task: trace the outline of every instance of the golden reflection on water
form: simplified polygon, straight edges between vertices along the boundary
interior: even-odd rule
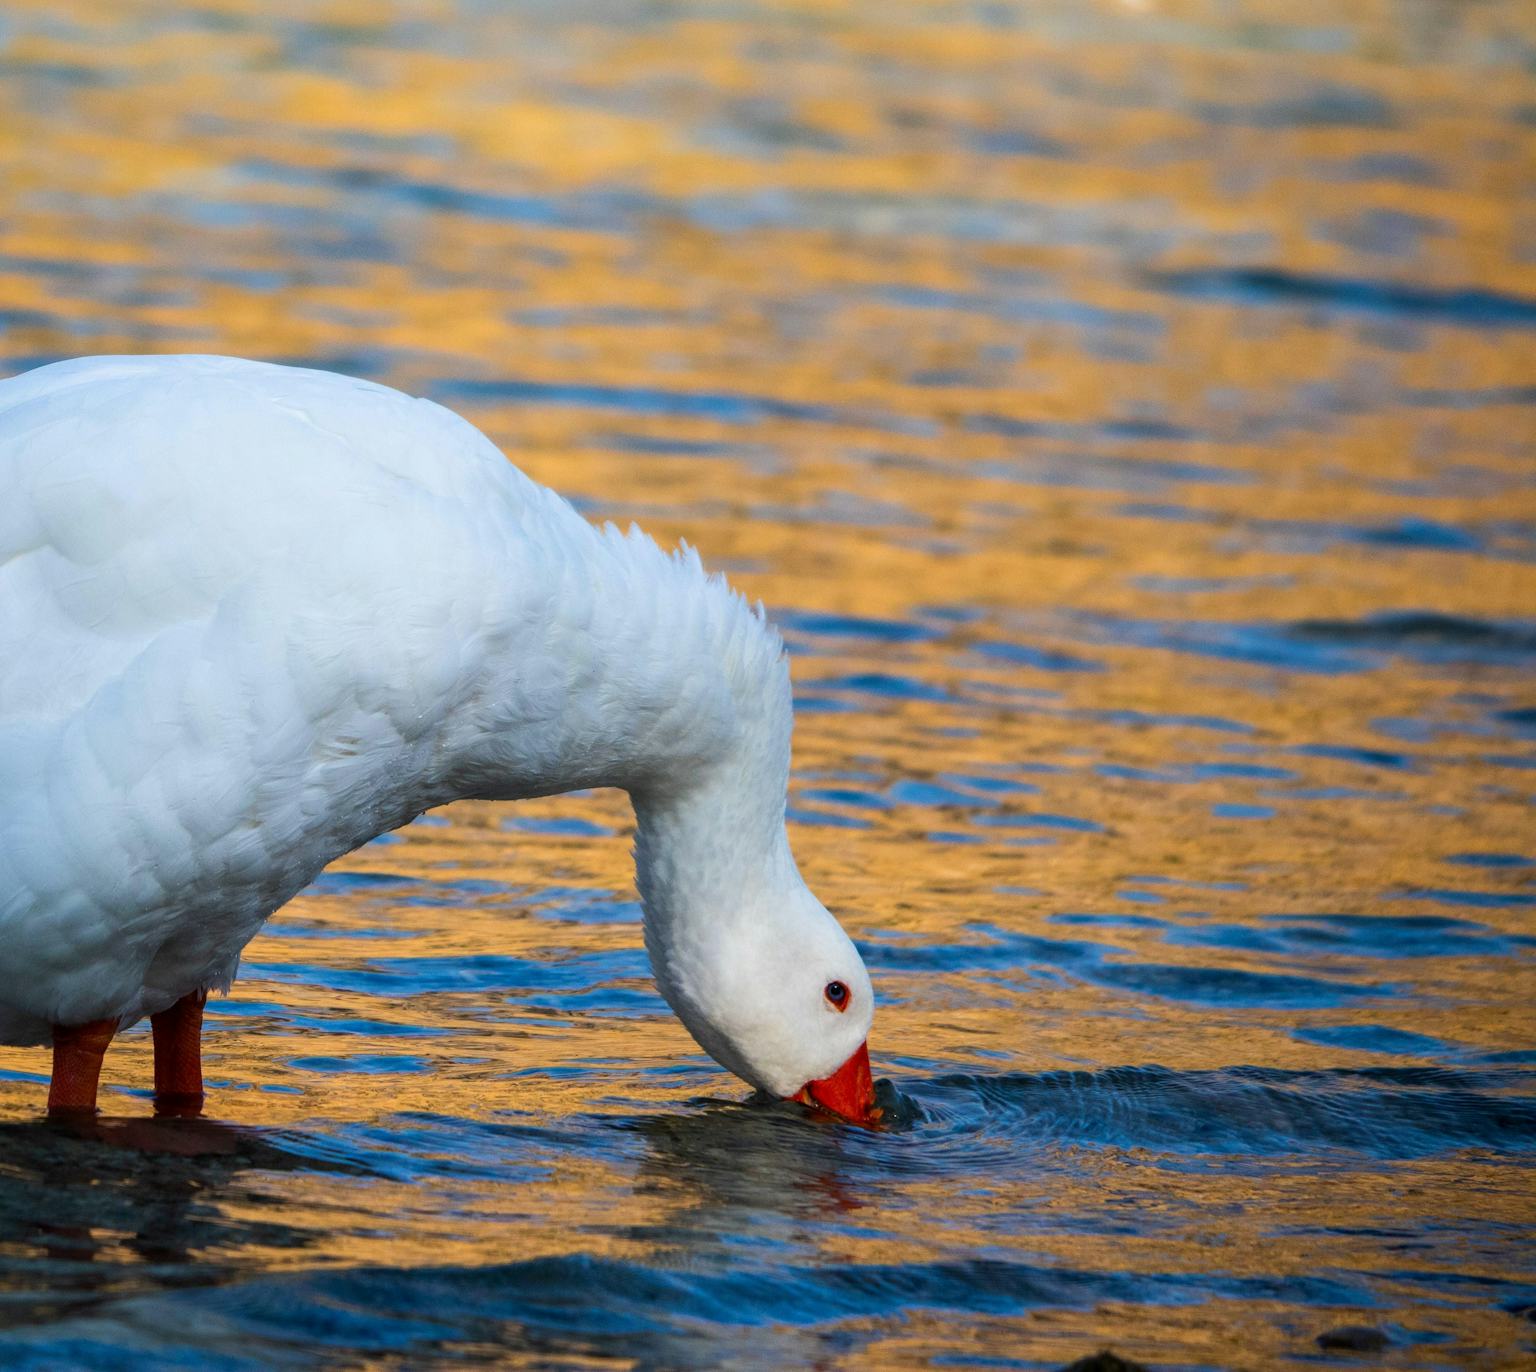
[[[1198,4],[576,6],[136,4],[17,0],[0,26],[0,368],[95,351],[219,351],[336,366],[444,399],[588,512],[688,540],[784,617],[797,655],[796,849],[807,878],[858,938],[886,947],[983,945],[1006,934],[1107,944],[1107,963],[1291,973],[1382,988],[1331,1007],[1203,1003],[1018,968],[883,970],[874,1051],[889,1075],[1159,1064],[1178,1071],[1430,1064],[1296,1037],[1361,1021],[1454,1044],[1465,1057],[1531,1048],[1530,868],[1448,868],[1461,852],[1533,855],[1531,745],[1498,714],[1530,705],[1529,662],[1359,649],[1345,667],[1214,650],[1223,626],[1356,623],[1396,610],[1528,625],[1536,594],[1530,173],[1536,148],[1517,4],[1419,10],[1379,3],[1321,16],[1255,0],[1229,20]],[[623,798],[599,793],[521,806],[457,805],[339,866],[405,880],[306,893],[252,945],[234,999],[211,1015],[207,1055],[219,1115],[254,1130],[366,1130],[411,1112],[475,1120],[697,1115],[696,1097],[740,1098],[658,1005],[638,964]],[[821,1237],[824,1258],[897,1264],[980,1250],[1085,1269],[1299,1276],[1316,1270],[1323,1215],[1329,1268],[1381,1272],[1390,1258],[1368,1232],[1403,1215],[1448,1237],[1420,1267],[1499,1279],[1508,1263],[1477,1236],[1526,1204],[1493,1152],[1340,1170],[1327,1158],[1262,1173],[1151,1171],[1112,1146],[1009,1197],[893,1175],[862,1197],[808,1168],[806,1194],[879,1212],[879,1225]],[[242,1246],[242,1265],[491,1263],[571,1251],[666,1260],[665,1227],[745,1202],[710,1192],[665,1124],[644,1156],[552,1152],[536,1175],[358,1176],[278,1168],[217,1201],[231,1225],[282,1212],[283,1241]],[[1244,1301],[871,1322],[881,1361],[1060,1356],[1113,1336],[1126,1351],[1236,1367],[1272,1367],[1299,1346],[1293,1302]],[[1511,951],[1399,958],[1167,941],[1174,932],[1322,913],[1466,916]],[[390,959],[558,959],[594,957],[597,1010],[563,991],[348,978]],[[1509,1362],[1519,1322],[1474,1302],[1417,1308],[1412,1322]],[[0,1119],[36,1112],[41,1055],[0,1049]],[[1258,267],[1309,282],[1388,282],[1403,293],[1267,299]],[[998,1221],[1096,1212],[1107,1188],[1135,1209],[1136,1233]],[[147,1085],[145,1036],[128,1033],[109,1059],[113,1084]],[[911,635],[795,629],[817,614],[924,627]],[[1457,292],[1524,305],[1507,325],[1458,314]],[[903,779],[960,788],[948,805],[890,800]],[[1061,915],[1141,912],[1164,923],[1071,924]]]

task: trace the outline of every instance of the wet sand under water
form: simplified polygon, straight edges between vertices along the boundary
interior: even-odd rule
[[[628,808],[615,793],[440,810],[339,863],[252,943],[235,994],[208,1007],[213,1121],[147,1124],[149,1057],[142,1028],[113,1049],[102,1125],[74,1133],[42,1124],[43,1056],[0,1049],[0,1365],[19,1366],[1058,1367],[1105,1345],[1151,1366],[1256,1369],[1360,1361],[1315,1340],[1340,1325],[1380,1331],[1379,1367],[1520,1367],[1536,1356],[1536,494],[1535,50],[1523,7],[951,3],[494,6],[455,4],[20,4],[0,18],[0,374],[88,351],[227,351],[354,371],[449,403],[588,513],[687,539],[773,611],[793,649],[798,717],[791,820],[802,869],[865,949],[881,1000],[872,1056],[902,1119],[871,1133],[760,1102],[696,1051],[650,985],[631,885]]]

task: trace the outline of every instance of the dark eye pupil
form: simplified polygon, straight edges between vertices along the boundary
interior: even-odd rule
[[[846,1001],[848,993],[845,984],[835,980],[828,983],[825,989],[825,995],[835,1006],[840,1006]]]

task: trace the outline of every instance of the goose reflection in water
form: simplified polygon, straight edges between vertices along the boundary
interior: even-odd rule
[[[695,1115],[646,1115],[624,1126],[640,1134],[646,1141],[635,1190],[663,1198],[669,1204],[666,1220],[659,1225],[627,1228],[628,1235],[694,1257],[739,1243],[746,1231],[794,1242],[808,1242],[808,1234],[795,1228],[803,1220],[821,1223],[838,1214],[850,1215],[877,1202],[876,1189],[867,1173],[860,1178],[846,1156],[847,1138],[842,1128],[808,1128],[793,1107],[720,1104]]]
[[[219,1257],[263,1250],[308,1248],[316,1239],[313,1231],[280,1222],[268,1206],[263,1218],[237,1217],[236,1208],[262,1206],[258,1174],[301,1170],[307,1161],[273,1144],[261,1131],[204,1120],[181,1121],[103,1116],[96,1118],[0,1125],[0,1259],[12,1296],[7,1305],[7,1324],[26,1324],[146,1289],[218,1285],[250,1267],[251,1257]]]

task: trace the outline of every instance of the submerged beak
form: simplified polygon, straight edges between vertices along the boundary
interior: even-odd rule
[[[853,1122],[870,1125],[879,1121],[883,1113],[876,1104],[866,1042],[831,1076],[808,1083],[792,1099],[801,1103],[825,1110]]]

